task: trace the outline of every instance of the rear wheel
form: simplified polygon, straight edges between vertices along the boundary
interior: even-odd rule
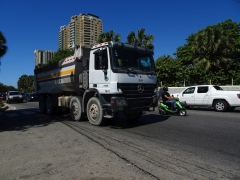
[[[186,114],[186,110],[182,109],[179,110],[179,115],[182,116],[186,116],[187,112]]]
[[[73,120],[78,121],[83,119],[82,116],[83,118],[82,107],[82,98],[80,97],[73,97],[70,102],[70,113]]]
[[[165,115],[165,111],[163,109],[159,108],[159,114],[161,115]]]
[[[94,97],[90,98],[90,99],[87,104],[87,115],[89,122],[93,125],[100,126],[105,124],[106,121],[107,120],[103,118],[103,112],[101,104],[98,98]]]
[[[46,99],[46,110],[47,114],[51,115],[52,114],[54,113],[56,108],[53,107],[53,104],[51,96],[48,96]]]
[[[46,112],[46,108],[45,97],[44,96],[40,96],[39,101],[39,108],[41,113],[45,113]]]
[[[227,102],[223,100],[217,100],[214,104],[214,109],[219,112],[223,112],[227,110],[228,108]]]

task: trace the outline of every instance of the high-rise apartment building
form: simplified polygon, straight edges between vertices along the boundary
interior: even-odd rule
[[[67,49],[68,47],[69,35],[68,37],[69,31],[69,27],[67,26],[61,26],[60,28],[59,35],[59,39],[58,41],[59,45],[59,49]]]
[[[57,52],[50,50],[46,51],[42,50],[35,50],[34,52],[35,66],[39,64],[44,64],[48,62],[48,60],[49,60],[55,56],[53,55]]]
[[[87,46],[91,46],[97,43],[98,36],[103,32],[103,25],[102,21],[99,17],[92,14],[79,14],[81,15],[76,15],[71,17],[71,20],[68,26],[61,26],[60,28],[58,41],[59,47],[59,49],[63,49],[72,48],[76,45]]]

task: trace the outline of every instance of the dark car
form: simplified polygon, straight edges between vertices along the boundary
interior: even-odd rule
[[[6,93],[3,93],[1,94],[2,100],[6,100]]]
[[[23,101],[27,102],[28,100],[27,93],[21,93],[21,94],[23,97]]]
[[[38,95],[35,93],[29,93],[26,95],[27,101],[38,101]]]

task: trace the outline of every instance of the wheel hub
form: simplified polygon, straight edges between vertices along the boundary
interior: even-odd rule
[[[89,113],[92,120],[95,121],[96,121],[96,120],[98,116],[99,111],[97,106],[94,104],[92,104],[89,109]]]
[[[218,110],[223,110],[224,108],[224,104],[222,103],[218,103],[217,102],[216,107]]]
[[[73,105],[72,112],[73,115],[76,116],[78,112],[78,110],[79,108],[77,103],[75,102],[71,105]]]

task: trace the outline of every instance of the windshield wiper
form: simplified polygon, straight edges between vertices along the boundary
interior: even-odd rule
[[[156,73],[152,71],[148,71],[147,74],[154,75],[156,75]]]
[[[138,73],[134,70],[130,68],[127,68],[127,72],[134,73],[132,74],[136,74]]]

